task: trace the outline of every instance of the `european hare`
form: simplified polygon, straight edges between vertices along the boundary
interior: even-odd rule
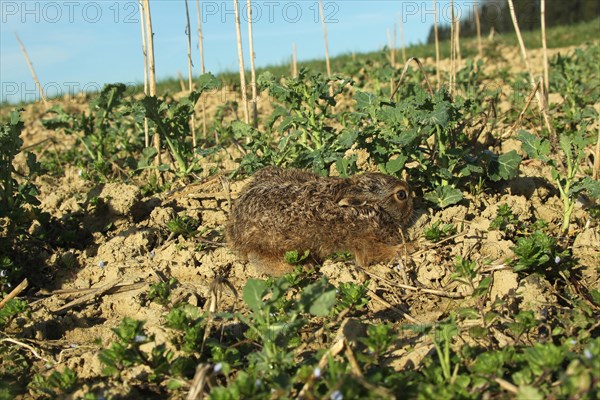
[[[319,260],[336,252],[351,252],[359,266],[366,266],[373,263],[390,261],[400,252],[402,239],[400,229],[409,222],[412,211],[412,196],[408,184],[391,176],[375,173],[365,173],[348,178],[324,177],[302,170],[268,167],[257,172],[250,183],[246,185],[233,205],[226,228],[226,237],[230,246],[244,257],[260,263],[264,272],[273,275],[280,275],[289,271],[293,268],[284,262],[284,256],[287,251],[296,250],[301,253],[308,250],[313,258]]]

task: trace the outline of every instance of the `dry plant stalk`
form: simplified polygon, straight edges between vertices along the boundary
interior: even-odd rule
[[[205,65],[203,44],[202,23],[201,18],[201,14],[199,0],[196,0],[197,21],[198,25],[198,33],[200,58],[201,68],[201,74],[205,74]],[[205,140],[207,137],[206,110],[206,96],[203,92],[201,96],[202,100],[202,114],[203,136]]]
[[[201,14],[199,0],[196,0],[197,21],[198,25],[197,32],[198,30],[199,48],[200,56],[201,70],[201,74],[205,74],[205,64],[203,44],[202,23],[201,18]]]
[[[430,95],[434,96],[434,93],[427,74],[420,60],[416,57],[411,57],[406,63],[398,83],[395,89],[391,94],[390,101],[392,101],[395,95],[399,89],[407,73],[409,65],[413,60],[417,64],[419,68],[425,79],[427,85],[427,89]]]
[[[478,47],[478,52],[479,58],[483,58],[483,49],[481,35],[481,27],[480,23],[479,6],[478,1],[475,1],[474,7],[474,11],[476,26],[477,39]]]
[[[395,67],[395,53],[394,48],[395,46],[392,40],[391,34],[389,29],[386,29],[386,34],[388,42],[389,52],[389,60],[392,67]]]
[[[42,87],[36,73],[32,63],[24,46],[18,34],[15,31],[14,34],[23,54],[32,76],[40,94],[40,96],[44,105],[47,107],[48,103]]]
[[[245,121],[248,125],[249,121],[249,114],[247,97],[246,92],[245,70],[244,66],[243,51],[241,33],[238,0],[233,0],[234,6],[235,21],[236,33],[238,56],[240,79],[241,92],[242,100],[242,106],[244,114]]]
[[[204,392],[207,385],[211,377],[211,374],[214,368],[213,364],[201,363],[197,365],[195,374],[191,383],[186,400],[200,400],[204,398]]]
[[[598,136],[595,153],[594,160],[593,171],[592,178],[596,180],[600,180],[600,121],[598,121]]]
[[[140,23],[142,39],[142,48],[144,64],[144,95],[148,97],[148,70],[147,47],[146,42],[145,23],[143,7],[142,0],[139,0],[138,4],[139,6],[140,19]],[[149,138],[149,133],[148,118],[144,116],[144,130],[145,148],[149,147],[150,143]]]
[[[456,39],[456,48],[455,46],[457,57],[457,69],[459,69],[462,63],[462,59],[460,43],[460,30],[461,28],[460,19],[457,15],[456,18],[456,27],[455,31]]]
[[[535,87],[536,83],[524,43],[520,30],[516,16],[513,0],[508,0],[508,3],[512,21],[516,32],[520,47],[521,53],[525,63],[527,70],[529,74],[531,87]],[[540,91],[536,91],[536,96],[538,103],[539,108],[542,114],[548,131],[553,139],[554,142],[556,142],[555,134],[551,126],[548,115],[546,111],[545,103],[543,95],[541,95]]]
[[[405,64],[407,62],[406,53],[406,45],[405,40],[403,22],[401,13],[400,15],[399,13],[398,17],[400,33],[400,37],[402,50],[403,63]]]
[[[541,82],[537,82],[534,88],[527,98],[524,107],[516,120],[506,133],[501,137],[505,138],[511,136],[515,131],[517,126],[522,122],[523,118],[529,107],[531,102],[540,89]]]
[[[178,80],[180,87],[181,92],[183,92],[186,90],[185,85],[181,71],[178,70],[177,72]]]
[[[291,74],[292,72],[292,77],[296,78],[298,76],[297,61],[297,53],[296,44],[294,43],[292,43],[292,69]]]
[[[329,77],[331,77],[331,68],[329,56],[328,43],[327,33],[325,20],[324,15],[324,11],[323,0],[319,0],[319,8],[322,25],[324,38],[325,50],[326,63],[327,75]]]
[[[156,96],[156,87],[155,64],[154,49],[153,34],[150,9],[149,0],[143,0],[144,17],[143,19],[146,26],[148,60],[149,82],[149,96]],[[155,133],[153,137],[154,145],[157,151],[157,154],[155,160],[155,166],[160,166],[162,162],[161,158],[161,143],[159,133]],[[160,183],[162,176],[158,167],[156,170],[157,177]]]
[[[450,60],[450,67],[449,90],[449,94],[452,96],[454,92],[454,88],[456,79],[456,52],[455,31],[456,27],[455,23],[454,6],[453,0],[450,0],[451,17],[451,21],[450,28],[451,26]]]
[[[438,32],[438,27],[437,4],[437,0],[433,0],[434,10],[434,31],[435,41],[436,63],[436,71],[437,89],[439,89],[441,85],[440,59],[439,37]]]
[[[395,68],[396,60],[397,40],[397,28],[396,24],[394,24],[393,29],[393,46],[394,62],[394,66]]]
[[[544,79],[543,93],[545,102],[547,103],[549,91],[549,73],[548,56],[546,36],[545,11],[545,0],[541,0],[540,8],[541,18],[541,31],[542,39],[543,57]]]
[[[0,343],[11,343],[24,348],[28,350],[37,358],[44,361],[46,363],[50,365],[55,363],[47,358],[46,358],[41,355],[40,354],[37,349],[30,345],[17,340],[12,338],[2,338],[1,340],[0,338]]]
[[[329,359],[334,357],[341,353],[347,346],[346,340],[343,336],[333,344],[322,356],[318,364],[319,369],[324,371],[328,364]],[[309,390],[313,387],[316,379],[312,376],[304,385],[300,391],[297,398],[304,398]]]
[[[24,290],[28,287],[28,281],[26,278],[18,285],[6,296],[0,301],[0,309],[4,307],[6,303],[7,303],[12,299],[16,297]]]
[[[248,34],[249,46],[250,58],[251,74],[252,106],[253,127],[257,129],[258,123],[257,98],[256,74],[255,69],[255,54],[253,44],[253,32],[252,28],[253,22],[251,0],[247,0]]]
[[[188,50],[187,54],[188,64],[188,89],[191,93],[193,89],[192,68],[193,68],[191,49],[191,31],[189,11],[188,0],[184,0],[185,4],[186,16],[186,26],[187,44]],[[195,112],[191,114],[191,119],[190,123],[192,132],[192,138],[193,148],[197,147],[196,131]]]

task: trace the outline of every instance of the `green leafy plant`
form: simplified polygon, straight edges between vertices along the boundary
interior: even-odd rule
[[[160,282],[150,285],[150,289],[147,296],[149,300],[157,303],[163,305],[167,305],[170,301],[170,297],[171,291],[178,283],[175,278],[171,278],[168,282]]]
[[[301,254],[296,250],[291,250],[293,251],[286,252],[284,256],[284,258],[285,262],[292,265],[301,264],[305,262],[308,258],[310,254],[310,251],[306,250],[305,252]]]
[[[55,106],[48,111],[54,117],[42,119],[43,126],[50,129],[62,129],[66,133],[77,137],[76,146],[80,146],[83,151],[71,152],[72,161],[82,169],[82,175],[91,179],[105,181],[113,176],[126,173],[125,167],[134,167],[133,154],[143,149],[143,132],[137,127],[143,118],[143,114],[139,104],[125,99],[126,86],[121,83],[105,85],[97,96],[90,102],[89,112],[72,114],[66,111],[60,106]]]
[[[174,173],[180,178],[187,177],[202,170],[202,163],[201,150],[195,150],[191,141],[192,135],[190,124],[190,120],[194,112],[195,106],[203,92],[218,88],[220,84],[215,76],[207,72],[198,79],[198,89],[189,93],[189,95],[178,101],[170,101],[166,98],[148,97],[143,98],[141,102],[144,108],[145,116],[153,123],[161,138],[167,145],[168,150],[175,161]],[[146,149],[144,155],[138,164],[139,169],[153,168],[151,161],[157,154],[157,149]],[[159,170],[167,170],[168,166],[160,165]]]
[[[0,327],[3,327],[9,323],[13,319],[17,316],[21,315],[25,315],[29,308],[29,307],[26,301],[19,299],[10,299],[0,310]]]
[[[559,264],[561,257],[566,255],[557,249],[557,244],[556,239],[540,231],[535,231],[530,235],[518,238],[516,244],[513,248],[516,258],[512,263],[515,271],[521,271],[542,268],[551,264]]]
[[[176,235],[180,235],[186,238],[190,238],[195,236],[200,233],[198,229],[200,226],[200,222],[183,214],[182,215],[178,215],[173,218],[166,223],[167,227],[172,233]]]
[[[65,368],[62,372],[54,371],[47,377],[37,374],[33,378],[32,382],[27,386],[35,392],[43,394],[52,397],[56,397],[70,393],[75,389],[77,381],[77,374],[69,368]]]
[[[34,154],[27,152],[25,156],[27,171],[17,181],[17,172],[14,165],[15,157],[20,153],[23,142],[20,136],[24,128],[24,124],[18,111],[11,111],[8,122],[0,125],[0,293],[24,275],[24,262],[18,262],[31,252],[29,228],[34,220],[43,216],[37,207],[40,203],[37,197],[39,191],[33,181],[42,171]]]
[[[467,285],[472,289],[473,296],[480,297],[486,294],[492,282],[492,278],[488,276],[480,280],[477,285],[475,284],[479,274],[477,265],[474,261],[461,257],[457,257],[455,265],[456,272],[451,275],[452,279]]]
[[[510,179],[516,176],[521,158],[513,151],[499,156],[488,151],[477,151],[469,146],[456,146],[461,142],[469,142],[464,132],[465,121],[471,120],[476,112],[475,101],[457,96],[453,97],[445,90],[438,91],[431,95],[417,87],[397,102],[381,98],[371,93],[360,91],[355,93],[356,111],[351,114],[350,120],[355,127],[344,132],[351,142],[358,142],[358,147],[366,150],[381,171],[394,175],[398,174],[410,164],[409,175],[429,190],[424,197],[441,208],[457,203],[463,198],[459,188],[474,179],[486,179],[493,182]]]
[[[456,226],[453,224],[444,224],[439,220],[434,222],[431,226],[425,229],[423,234],[426,239],[433,242],[438,242],[442,239],[456,234],[457,230]]]
[[[442,373],[443,379],[448,382],[456,376],[456,370],[453,371],[451,360],[451,347],[453,339],[458,333],[458,329],[454,321],[448,321],[435,325],[431,333],[437,356]]]
[[[167,314],[167,326],[180,332],[174,337],[174,343],[186,353],[194,353],[200,350],[205,331],[205,315],[199,308],[186,304],[179,304]]]
[[[563,101],[553,106],[558,112],[554,120],[558,134],[569,134],[580,130],[584,131],[598,119],[598,112],[594,107],[600,98],[600,76],[597,70],[596,63],[600,50],[596,45],[587,50],[576,49],[574,54],[566,56],[559,54],[551,61],[551,67],[552,75],[550,79],[552,86],[551,90],[559,93]]]
[[[505,231],[512,226],[514,230],[517,225],[518,227],[518,220],[514,214],[511,207],[506,204],[499,204],[497,210],[497,215],[492,221],[490,225],[490,229],[495,230],[495,229]]]
[[[29,170],[28,179],[21,184],[18,183],[15,178],[15,169],[13,163],[15,156],[20,153],[23,142],[20,136],[24,126],[18,111],[11,111],[9,122],[0,126],[0,217],[8,216],[12,218],[23,218],[21,210],[22,206],[27,204],[34,205],[39,205],[37,188],[31,181],[40,170],[35,156],[31,153],[27,153],[26,159]]]
[[[335,307],[338,312],[339,312],[345,309],[360,310],[364,308],[369,303],[368,290],[368,282],[361,284],[350,282],[345,283],[343,282],[338,285],[338,300]]]
[[[522,148],[530,158],[538,159],[548,164],[551,169],[552,178],[559,192],[563,205],[563,215],[561,227],[561,232],[566,233],[569,227],[572,213],[579,194],[584,193],[593,198],[600,198],[600,182],[594,180],[588,176],[581,176],[580,171],[582,162],[585,157],[585,148],[591,142],[582,131],[578,131],[571,135],[562,135],[560,139],[559,148],[562,152],[560,162],[551,157],[551,145],[549,141],[535,136],[525,131],[520,131],[518,136],[522,143]]]
[[[329,166],[335,163],[352,143],[348,142],[348,138],[340,135],[335,123],[338,119],[331,109],[336,105],[335,97],[346,90],[351,81],[337,77],[327,78],[320,74],[301,69],[297,78],[278,79],[272,74],[267,72],[259,76],[257,83],[260,90],[268,90],[269,95],[274,101],[274,110],[266,121],[267,133],[262,133],[242,123],[232,125],[235,138],[245,147],[247,153],[240,161],[240,167],[246,174],[261,166],[270,165],[283,165],[308,168],[322,174],[327,174]],[[241,139],[245,139],[248,143],[243,145]]]
[[[117,328],[112,329],[117,337],[117,341],[112,343],[109,348],[100,352],[99,359],[104,365],[103,373],[107,376],[118,376],[123,370],[138,365],[145,365],[149,371],[149,380],[154,382],[165,380],[168,374],[178,372],[177,368],[171,367],[178,364],[173,363],[174,353],[166,347],[165,343],[154,346],[150,352],[146,352],[140,349],[140,346],[154,340],[154,336],[148,336],[143,327],[144,323],[130,318],[126,317]]]
[[[146,97],[142,100],[146,113],[146,117],[153,122],[162,140],[166,143],[171,155],[175,161],[175,167],[174,171],[177,176],[181,178],[194,173],[200,172],[202,168],[200,159],[195,157],[191,141],[191,129],[189,123],[192,114],[196,103],[200,97],[200,93],[196,92],[191,92],[188,97],[176,102],[169,102],[165,99],[160,99],[156,97]],[[147,159],[143,159],[144,163],[139,165],[140,168],[150,168],[149,160],[156,154],[156,150],[152,151],[148,150]],[[167,166],[161,166],[160,170],[166,170]]]
[[[380,359],[384,357],[384,356],[391,346],[395,339],[394,331],[392,326],[388,324],[379,324],[375,325],[369,325],[367,328],[367,335],[365,338],[361,338],[361,342],[367,347],[369,357],[372,357],[371,361],[377,364]]]
[[[281,309],[280,305],[289,287],[288,279],[279,278],[269,286],[266,281],[252,279],[247,282],[243,292],[243,299],[251,311],[249,315],[237,315],[248,327],[246,334],[248,338],[259,341],[261,349],[248,355],[248,359],[255,377],[271,387],[277,387],[285,391],[290,391],[289,373],[294,365],[294,361],[288,349],[295,341],[299,329],[305,322],[303,315],[308,314],[318,316],[324,316],[329,314],[335,302],[335,289],[323,279],[304,287],[296,301]],[[235,379],[235,388],[246,380],[246,375],[240,372]],[[251,395],[257,388],[253,385],[247,389]],[[217,389],[217,393],[222,393],[224,389]]]

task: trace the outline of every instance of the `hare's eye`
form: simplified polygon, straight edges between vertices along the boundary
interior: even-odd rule
[[[400,200],[406,200],[408,197],[408,195],[406,191],[405,190],[401,190],[397,192],[396,193],[396,197]]]

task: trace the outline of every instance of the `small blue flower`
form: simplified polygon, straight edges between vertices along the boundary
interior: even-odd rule
[[[260,379],[256,379],[255,382],[255,387],[258,388],[262,386],[262,380]]]
[[[588,349],[586,348],[584,351],[584,356],[589,360],[590,360],[594,357],[593,356],[592,352]]]
[[[8,274],[9,273],[5,270],[0,270],[0,277],[6,277]]]
[[[573,345],[577,344],[577,341],[574,339],[570,339],[569,342],[570,345]]]
[[[103,268],[106,266],[106,262],[104,261],[99,261],[98,263],[98,267]]]
[[[134,341],[137,343],[141,343],[146,341],[147,340],[147,336],[145,335],[137,335],[134,337]]]
[[[337,390],[333,392],[330,397],[331,400],[343,400],[343,394],[338,390]]]
[[[558,256],[556,256],[554,260],[555,264],[559,264],[561,260],[562,259]]]
[[[314,370],[313,375],[317,379],[321,377],[321,369],[318,367],[317,366]]]
[[[155,250],[151,250],[150,253],[151,258],[154,258],[155,256]]]
[[[222,370],[223,366],[224,365],[220,362],[214,365],[216,366],[213,367],[213,371],[214,373],[218,373]]]

